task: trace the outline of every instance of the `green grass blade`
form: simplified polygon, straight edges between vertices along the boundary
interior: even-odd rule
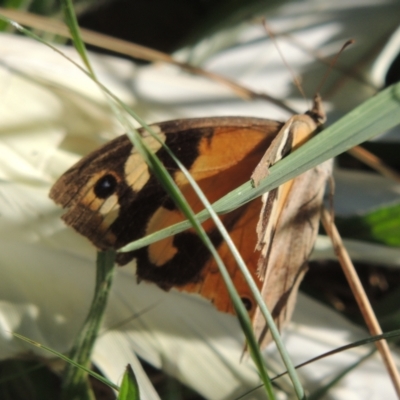
[[[374,97],[362,104],[289,155],[271,167],[269,176],[255,189],[251,186],[250,181],[242,185],[213,204],[213,209],[218,213],[226,213],[250,201],[264,193],[299,175],[309,169],[325,161],[342,153],[350,148],[384,132],[400,124],[400,82],[386,89]],[[188,222],[184,221],[136,241],[124,247],[118,251],[132,251],[182,231],[191,227]],[[209,218],[209,213],[204,210],[196,215],[201,222]]]
[[[89,372],[88,366],[90,362],[91,353],[100,328],[101,323],[107,303],[112,281],[114,266],[115,252],[111,251],[98,253],[96,267],[96,284],[94,296],[89,313],[74,345],[69,359],[65,357],[68,362],[64,371],[62,386],[62,393],[61,398],[71,400],[76,399],[85,400],[83,399],[92,400],[94,398],[88,383],[87,376]],[[16,23],[1,16],[0,19],[12,24],[17,29],[40,42],[49,46],[49,44]],[[76,30],[74,40],[83,45],[79,35],[79,30]],[[91,72],[84,72],[91,76]]]
[[[171,176],[156,156],[146,147],[138,133],[132,130],[128,123],[126,127],[130,138],[137,149],[141,152],[149,166],[157,177],[164,188],[188,219],[195,230],[199,237],[207,247],[217,264],[226,286],[231,299],[240,324],[247,340],[249,351],[256,366],[267,393],[271,400],[275,398],[271,382],[269,377],[256,339],[253,332],[250,319],[242,301],[239,296],[231,278],[219,254],[202,226],[195,216],[193,212]],[[174,157],[181,169],[189,180],[206,207],[209,207],[215,222],[223,235],[230,243],[230,238],[218,217],[213,213],[207,200],[182,164]],[[296,386],[296,392],[299,384],[300,398],[301,398],[303,391],[299,382]],[[242,260],[243,270],[247,270]],[[239,254],[239,264],[241,259]]]
[[[96,266],[96,284],[94,296],[87,318],[70,353],[70,357],[76,364],[88,367],[90,364],[91,353],[101,325],[112,283],[114,269],[115,251],[108,251],[106,252],[98,252]],[[74,364],[68,363],[63,373],[62,392],[62,399],[69,400],[77,399],[93,398],[86,393],[91,393],[88,389],[87,372],[81,368],[77,369]]]
[[[26,8],[26,1],[24,0],[5,0],[2,5],[2,7],[9,9],[22,9]],[[4,30],[10,25],[3,21],[1,21],[0,24],[0,31],[6,31]]]
[[[315,362],[319,360],[345,351],[350,349],[359,347],[364,345],[373,343],[379,340],[383,340],[398,339],[400,335],[400,329],[397,329],[377,335],[368,337],[337,348],[333,350],[324,353],[310,359],[296,366],[295,368],[298,369]],[[273,381],[287,374],[287,372],[284,372],[272,378]]]
[[[344,369],[337,375],[327,383],[322,386],[312,393],[306,398],[309,400],[318,400],[328,393],[331,388],[333,387],[342,379],[349,373],[357,368],[361,364],[372,356],[376,352],[375,348],[355,362]]]
[[[130,365],[128,365],[124,374],[119,393],[117,400],[139,400],[140,396],[138,384],[136,378]]]
[[[214,222],[222,235],[238,265],[265,319],[285,365],[287,369],[297,396],[301,400],[304,396],[304,391],[289,355],[281,339],[279,331],[269,310],[268,309],[256,284],[241,256],[231,239],[229,234],[199,187],[184,166],[171,153],[171,156],[176,162],[192,186],[210,214]],[[253,358],[257,358],[258,362],[262,361],[262,357],[259,351],[259,346],[254,341],[254,336],[250,320],[249,322],[247,311],[243,314],[242,310],[236,310],[240,322],[248,340],[250,352],[253,354]],[[231,285],[231,289],[228,288],[230,296],[235,305],[235,310],[237,305],[243,306],[242,302],[224,266],[223,265],[224,273],[226,273],[225,283],[227,286]]]
[[[361,340],[357,341],[351,343],[337,348],[328,352],[319,355],[302,363],[295,366],[296,369],[299,369],[303,367],[311,364],[319,360],[345,351],[354,348],[360,347],[360,346],[373,343],[379,340],[384,340],[397,339],[400,335],[400,330],[392,330],[392,331],[384,333],[380,335],[371,336]],[[287,374],[287,371],[277,375],[272,378],[272,382],[276,380]],[[262,386],[257,386],[243,396],[239,397],[241,398],[259,389]],[[358,365],[349,366],[351,370],[355,368]],[[376,352],[375,348],[371,351]],[[367,354],[368,358],[371,354]],[[346,373],[350,372],[349,369]],[[361,360],[364,361],[364,358]]]
[[[13,336],[30,344],[34,346],[42,349],[52,354],[58,358],[66,362],[67,363],[72,364],[75,368],[83,370],[84,372],[103,383],[113,389],[117,391],[119,390],[119,387],[113,383],[102,376],[94,372],[88,368],[79,364],[73,360],[62,354],[50,348],[32,340],[22,335],[16,333],[12,333]]]
[[[78,24],[72,1],[70,0],[62,0],[61,2],[63,7],[63,11],[66,23],[69,29],[74,45],[86,67],[92,76],[94,76],[94,72],[91,66],[87,53],[86,48],[83,41],[80,33],[80,29]]]

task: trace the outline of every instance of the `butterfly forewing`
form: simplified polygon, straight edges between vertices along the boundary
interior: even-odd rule
[[[185,219],[154,176],[126,136],[121,136],[88,155],[69,170],[58,180],[51,190],[50,197],[68,209],[63,218],[68,224],[87,237],[100,249],[117,249],[132,241]],[[172,121],[152,126],[179,159],[188,169],[210,201],[214,202],[248,180],[251,173],[282,126],[279,122],[261,119],[228,117]],[[218,269],[208,251],[194,232],[189,230],[130,253],[119,253],[117,261],[122,265],[135,258],[139,280],[151,281],[165,289],[175,287],[180,290],[196,292],[209,299],[222,311],[233,312],[231,302]],[[258,256],[253,250],[256,238],[255,229],[261,205],[258,200],[221,217],[253,274],[256,268]],[[204,223],[204,227],[218,249],[251,313],[255,310],[254,302],[232,257],[214,224],[209,220]],[[176,181],[192,208],[197,212],[204,208],[191,186],[172,160],[150,135],[142,131],[146,143],[152,148]]]

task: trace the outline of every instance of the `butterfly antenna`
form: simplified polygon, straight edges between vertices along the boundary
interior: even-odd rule
[[[315,93],[319,93],[321,89],[325,83],[334,66],[335,66],[339,57],[346,48],[351,45],[355,43],[355,39],[351,39],[347,41],[346,41],[342,47],[333,59],[329,64],[329,66],[322,79]]]
[[[275,36],[273,32],[268,26],[265,19],[264,18],[262,22],[265,30],[270,37],[272,41],[273,41],[278,52],[285,66],[292,76],[293,82],[298,89],[303,98],[306,99],[306,96],[303,90],[299,77],[295,74],[293,70],[287,62],[282,52],[281,51]]]

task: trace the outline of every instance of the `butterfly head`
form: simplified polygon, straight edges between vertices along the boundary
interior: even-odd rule
[[[316,125],[321,125],[325,123],[326,121],[326,115],[324,110],[322,101],[321,96],[317,93],[316,93],[313,100],[312,108],[308,111],[305,113],[308,115],[318,124]]]

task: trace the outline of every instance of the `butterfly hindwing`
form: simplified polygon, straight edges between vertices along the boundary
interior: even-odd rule
[[[269,249],[267,258],[262,252],[258,263],[259,269],[266,269],[261,293],[272,314],[277,325],[280,330],[291,317],[293,310],[298,287],[307,269],[307,261],[313,248],[318,231],[321,207],[326,184],[331,174],[332,162],[328,161],[297,177],[292,183],[289,193],[289,198],[286,202],[279,217],[274,231],[273,244]],[[264,344],[269,342],[270,338],[265,327],[265,321],[257,308],[253,322],[254,328],[259,341]]]
[[[307,261],[314,245],[319,225],[320,211],[326,184],[331,174],[332,162],[327,161],[272,190],[262,196],[262,207],[257,227],[257,248],[260,252],[258,263],[257,274],[263,281],[261,293],[279,329],[290,319],[299,285],[307,269]],[[253,182],[256,186],[264,176],[268,175],[268,168],[290,152],[299,147],[317,133],[325,119],[325,115],[319,95],[314,98],[314,105],[311,111],[302,115],[296,115],[289,119],[282,128],[263,157],[252,175]],[[253,321],[255,331],[260,343],[266,344],[271,340],[263,317],[257,308]]]

